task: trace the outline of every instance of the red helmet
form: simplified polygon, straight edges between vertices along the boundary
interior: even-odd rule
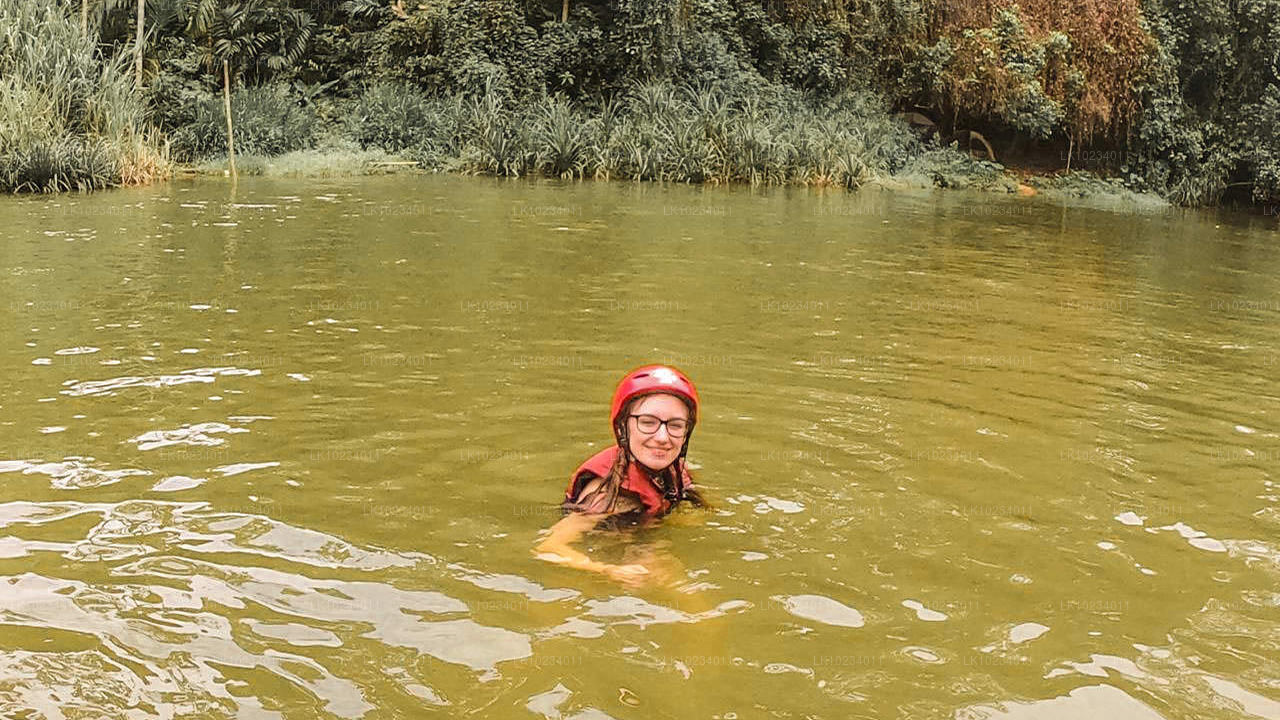
[[[699,400],[697,392],[693,384],[684,373],[673,367],[666,365],[655,364],[640,367],[628,373],[620,382],[614,392],[610,415],[612,424],[616,431],[620,414],[629,401],[637,396],[654,393],[662,393],[671,394],[682,398],[689,403],[691,410],[690,422],[696,423],[699,409]]]

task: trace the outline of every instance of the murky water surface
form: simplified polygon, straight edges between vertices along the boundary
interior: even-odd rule
[[[1171,211],[1121,212],[964,193],[898,194],[511,182],[451,176],[185,183],[81,197],[6,198],[0,209],[0,715],[28,717],[981,718],[1280,718],[1280,396],[1280,238],[1274,217],[1243,219]],[[706,408],[689,455],[717,510],[681,512],[656,529],[589,539],[595,557],[654,562],[667,581],[636,589],[535,560],[529,552],[575,465],[608,441],[607,398],[622,371],[652,359],[681,365],[702,389]]]

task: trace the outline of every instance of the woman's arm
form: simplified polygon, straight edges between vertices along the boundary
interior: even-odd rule
[[[627,580],[648,574],[648,569],[638,564],[618,565],[596,561],[571,546],[586,533],[607,517],[607,513],[590,513],[574,512],[567,515],[555,524],[535,547],[534,551],[537,559],[604,574],[619,580]],[[626,512],[631,503],[620,500],[619,509]],[[593,480],[584,491],[584,496],[593,490],[592,484],[598,484],[599,480]]]
[[[575,542],[607,516],[602,514],[570,513],[553,526],[546,537],[535,547],[536,557],[541,560],[604,574],[614,579],[623,581],[634,580],[649,573],[647,568],[640,564],[618,565],[596,561],[570,545]]]
[[[571,545],[606,516],[594,514],[570,513],[555,524],[534,549],[538,558],[546,561],[594,571],[602,571],[604,564],[592,560],[585,554],[575,549]]]

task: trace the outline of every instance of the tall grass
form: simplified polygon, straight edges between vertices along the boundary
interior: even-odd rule
[[[168,162],[154,135],[146,131],[144,102],[134,89],[126,58],[100,58],[93,41],[55,0],[0,0],[0,190],[15,192],[49,192],[99,189],[115,185],[147,182],[168,173]]]
[[[635,85],[621,97],[600,100],[593,106],[574,104],[560,96],[547,96],[519,107],[491,88],[471,96],[446,99],[427,98],[408,89],[373,87],[355,105],[347,131],[364,146],[403,152],[431,166],[468,172],[514,176],[535,174],[568,178],[589,177],[698,183],[807,184],[855,187],[900,168],[919,148],[909,130],[869,97],[851,93],[820,102],[797,95],[760,98],[716,85],[681,86],[663,81]]]
[[[375,148],[391,152],[397,152],[414,146],[417,138],[426,135],[434,135],[439,133],[424,130],[433,120],[440,117],[441,113],[431,100],[407,85],[388,83],[380,83],[370,87],[354,102],[344,120],[345,130],[349,137],[365,149]]]
[[[549,99],[534,109],[534,121],[530,138],[534,145],[534,169],[548,175],[570,178],[583,176],[591,156],[589,152],[591,137],[590,125],[581,123],[581,117],[565,99],[557,97]]]

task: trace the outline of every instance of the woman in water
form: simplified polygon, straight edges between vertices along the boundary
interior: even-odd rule
[[[666,365],[648,365],[629,372],[615,389],[611,407],[611,422],[616,444],[590,457],[572,474],[562,506],[566,514],[536,547],[539,559],[602,573],[619,580],[635,582],[651,572],[642,564],[610,564],[596,561],[570,546],[587,532],[605,521],[624,523],[646,523],[664,515],[683,500],[704,508],[707,502],[694,487],[685,461],[689,440],[698,418],[699,400],[692,382],[681,372]]]

